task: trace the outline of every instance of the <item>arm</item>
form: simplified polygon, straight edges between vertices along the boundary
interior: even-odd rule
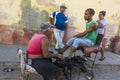
[[[97,20],[98,26],[98,28],[100,28],[104,27],[102,23],[101,24],[100,20]]]
[[[68,27],[68,23],[65,23],[66,29]]]
[[[51,25],[52,24],[53,26],[54,22],[54,18],[49,17],[49,21]]]
[[[82,37],[94,30],[97,29],[96,25],[95,24],[91,24],[90,28],[81,33],[79,33],[76,35],[74,36],[77,37]]]
[[[56,16],[56,12],[53,12],[49,18],[49,20],[50,24],[54,25],[54,20]]]
[[[67,29],[68,26],[68,16],[66,14],[65,17],[66,15],[65,20],[65,25]]]
[[[57,58],[61,58],[64,57],[60,54],[53,54],[49,52],[48,47],[48,39],[47,38],[43,38],[41,41],[41,45],[43,45],[41,47],[44,59],[45,58],[53,58],[53,57]]]

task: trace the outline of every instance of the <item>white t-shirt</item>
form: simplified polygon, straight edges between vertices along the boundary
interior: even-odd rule
[[[99,20],[101,21],[99,22],[103,24],[103,27],[99,27],[98,30],[98,34],[104,34],[104,33],[107,23],[106,19],[101,19],[103,20]]]

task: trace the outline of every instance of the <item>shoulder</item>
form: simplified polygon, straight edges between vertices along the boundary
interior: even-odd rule
[[[92,25],[96,25],[96,21],[94,20],[89,21],[91,22],[86,22],[86,24]]]
[[[107,25],[107,20],[105,19],[104,20],[104,21]]]
[[[94,20],[89,21],[91,22],[87,22],[85,23],[91,25],[96,23],[96,21]]]
[[[60,13],[59,11],[55,11],[55,12],[52,13],[56,15]]]
[[[96,23],[96,20],[93,19],[91,22],[92,23]]]
[[[63,13],[65,17],[68,17],[66,13]]]
[[[57,11],[54,11],[52,14],[53,16],[56,15]]]
[[[99,21],[101,22],[107,22],[106,19],[102,19],[102,20]]]
[[[41,44],[47,44],[48,42],[48,41],[47,37],[43,37],[41,40]]]
[[[106,19],[103,19],[99,21],[104,25],[108,24],[107,23]]]
[[[97,29],[96,22],[97,21],[93,20],[92,19],[90,27],[94,29]]]

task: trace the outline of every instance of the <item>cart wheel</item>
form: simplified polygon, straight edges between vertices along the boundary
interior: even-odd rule
[[[87,80],[92,80],[94,77],[94,75],[92,71],[88,71],[86,74],[86,76]]]

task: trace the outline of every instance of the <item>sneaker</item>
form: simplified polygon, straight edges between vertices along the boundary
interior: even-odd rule
[[[62,49],[62,48],[57,49],[55,48],[56,51],[60,52]]]
[[[55,50],[59,52],[60,50],[61,49],[56,49],[55,47]]]

